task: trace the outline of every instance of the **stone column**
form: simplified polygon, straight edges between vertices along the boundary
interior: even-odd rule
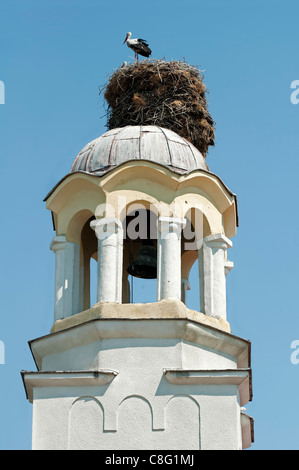
[[[158,257],[157,261],[158,293],[158,301],[164,299],[172,299],[181,300],[181,232],[185,225],[185,220],[183,219],[171,217],[160,217],[158,220]]]
[[[54,306],[54,320],[57,321],[80,312],[80,291],[79,287],[80,281],[80,248],[79,244],[67,241],[65,236],[57,236],[53,238],[50,249],[55,253],[55,283]]]
[[[218,234],[214,235],[211,235],[198,242],[199,258],[200,295],[201,312],[207,315],[220,317],[226,320],[226,274],[225,270],[226,266],[226,260],[225,253],[228,248],[232,247],[232,243],[227,237],[222,234]]]
[[[122,303],[122,280],[123,258],[123,228],[121,222],[114,218],[104,218],[91,221],[91,227],[95,230],[98,241],[98,281],[97,296],[98,302],[113,302]]]

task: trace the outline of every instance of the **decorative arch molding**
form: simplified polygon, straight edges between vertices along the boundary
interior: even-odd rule
[[[153,409],[151,404],[149,400],[143,396],[141,395],[136,394],[132,394],[127,396],[120,401],[117,408],[117,414],[125,402],[127,402],[130,400],[135,400],[140,401],[146,404],[150,413],[151,417],[151,421],[153,424]]]
[[[70,450],[95,450],[101,448],[101,436],[104,431],[104,409],[100,401],[94,397],[90,396],[81,396],[74,401],[71,406],[69,412],[68,448]]]
[[[81,239],[82,231],[85,225],[88,221],[89,220],[94,217],[94,216],[93,212],[89,209],[81,209],[80,211],[76,212],[70,220],[65,222],[65,225],[67,225],[66,230],[66,237],[68,241],[72,241],[78,243],[80,243]]]
[[[237,203],[236,196],[230,191],[216,175],[207,171],[199,170],[183,175],[178,175],[160,165],[148,162],[145,172],[143,161],[124,163],[102,177],[95,175],[87,174],[80,172],[68,175],[53,189],[45,199],[48,208],[52,211],[55,220],[58,220],[59,230],[63,234],[63,226],[68,223],[77,212],[84,209],[88,209],[95,214],[98,206],[102,204],[110,204],[117,209],[115,216],[119,216],[117,202],[117,198],[125,196],[128,200],[126,205],[141,200],[155,205],[159,202],[169,205],[187,198],[190,208],[195,203],[201,203],[205,214],[210,223],[210,216],[217,213],[224,227],[230,232],[225,234],[229,237],[234,236],[238,224]],[[219,232],[219,226],[211,231],[213,233]]]
[[[168,443],[171,445],[171,448],[180,449],[200,449],[200,407],[195,398],[187,394],[178,394],[171,397],[165,405],[165,431]]]
[[[153,426],[153,410],[151,404],[145,397],[138,395],[130,395],[123,399],[119,404],[117,410],[117,431],[125,440],[127,448],[132,449],[140,439],[144,441],[144,435],[148,435],[149,440],[152,436]]]
[[[186,393],[180,393],[182,394],[177,394],[170,397],[168,401],[167,401],[165,405],[165,409],[167,409],[167,407],[171,401],[177,398],[184,398],[189,399],[195,404],[198,409],[198,413],[200,410],[200,406],[197,400],[192,396]]]

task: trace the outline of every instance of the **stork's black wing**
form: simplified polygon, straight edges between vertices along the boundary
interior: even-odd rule
[[[147,41],[143,39],[139,38],[141,39],[138,39],[138,43],[139,42],[143,44],[148,47],[149,45]]]
[[[148,44],[146,41],[138,39],[138,41],[137,43],[132,45],[131,47],[136,53],[145,57],[149,57],[150,56],[152,52],[150,48],[149,49]]]

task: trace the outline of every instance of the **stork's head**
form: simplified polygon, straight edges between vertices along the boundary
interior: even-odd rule
[[[131,32],[128,32],[125,39],[123,44],[125,44],[126,43],[129,38],[130,40],[130,38],[132,34]]]

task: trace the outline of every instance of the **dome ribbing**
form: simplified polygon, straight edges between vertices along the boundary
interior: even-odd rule
[[[166,167],[177,173],[183,174],[198,169],[209,170],[204,158],[197,148],[193,146],[190,142],[170,130],[155,126],[127,126],[121,128],[113,129],[105,133],[85,146],[78,155],[75,160],[71,170],[72,173],[79,171],[94,174],[101,176],[127,161],[138,160],[142,160],[151,161]]]

